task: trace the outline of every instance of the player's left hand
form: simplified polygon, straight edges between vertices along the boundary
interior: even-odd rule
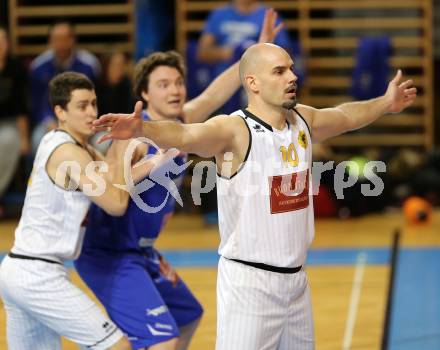
[[[179,279],[179,277],[177,273],[172,267],[165,259],[162,255],[159,258],[160,263],[159,268],[160,273],[168,280],[171,281],[174,287],[176,286]]]
[[[410,79],[400,83],[402,76],[402,71],[399,69],[395,77],[391,80],[389,84],[386,92],[384,96],[389,102],[389,113],[399,113],[404,109],[410,106],[414,101],[416,97],[417,93],[417,89],[413,85],[413,80]]]
[[[282,22],[276,25],[277,17],[277,12],[271,8],[266,10],[263,23],[262,29],[259,38],[259,43],[273,43],[280,30],[284,27],[284,23]]]

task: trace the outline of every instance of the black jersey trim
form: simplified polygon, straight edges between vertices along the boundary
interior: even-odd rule
[[[65,133],[71,137],[71,138],[74,142],[67,141],[60,144],[55,147],[50,154],[47,159],[45,166],[44,166],[46,174],[53,184],[59,188],[67,192],[82,192],[79,186],[76,190],[72,191],[60,186],[57,184],[55,182],[51,177],[47,171],[47,165],[48,161],[54,152],[61,146],[67,144],[73,144],[83,149],[93,158],[88,149],[86,148],[75,139],[70,133],[65,130],[56,128],[58,129],[54,129],[54,132],[61,132]]]
[[[270,131],[273,132],[273,130],[272,126],[267,123],[259,118],[257,116],[245,109],[242,109],[243,113],[248,117],[252,119],[263,126]]]
[[[297,110],[298,109],[293,109],[299,117],[303,120],[307,127],[308,131],[310,135],[311,138],[312,136],[312,135],[310,127],[305,119]]]
[[[58,129],[58,128],[53,131],[57,132],[61,132],[65,133],[71,137],[75,143],[77,145],[83,148],[84,148],[69,132],[65,130],[61,129]]]
[[[91,153],[88,148],[83,145],[76,140],[68,131],[61,129],[55,129],[56,132],[63,132],[70,136],[73,140],[75,144],[76,145],[83,149],[94,159],[97,157]]]
[[[249,156],[252,145],[252,134],[248,124],[245,120],[247,117],[244,118],[244,119],[240,117],[242,119],[246,126],[249,134],[249,142],[247,151],[244,159],[240,166],[237,170],[230,178],[223,176],[217,172],[217,176],[218,176],[223,179],[228,180],[230,180],[238,174],[243,168]],[[242,110],[243,112],[245,111],[243,110]]]
[[[77,188],[76,190],[69,190],[56,184],[55,182],[49,174],[47,170],[47,165],[50,158],[57,149],[62,146],[66,144],[72,144],[76,145],[76,143],[73,143],[69,141],[66,141],[56,146],[52,151],[47,158],[46,162],[44,166],[44,169],[47,176],[53,184],[55,186],[62,190],[66,191],[67,192],[72,192],[81,191]],[[82,147],[81,145],[80,147]]]

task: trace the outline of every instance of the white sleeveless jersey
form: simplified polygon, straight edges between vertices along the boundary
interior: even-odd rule
[[[232,114],[241,116],[249,129],[251,140],[246,160],[236,174],[229,178],[217,175],[219,226],[221,238],[219,253],[226,258],[266,264],[279,267],[296,267],[305,264],[307,250],[314,238],[314,218],[311,185],[312,150],[311,137],[307,124],[296,112],[282,131],[274,129],[269,125],[247,111],[243,110]]]
[[[80,191],[66,190],[56,185],[46,172],[46,164],[50,156],[56,148],[65,143],[76,143],[74,139],[66,132],[59,130],[54,130],[45,135],[40,144],[37,152],[27,190],[21,218],[15,233],[15,241],[12,249],[14,253],[60,261],[67,259],[74,259],[79,255],[82,245],[84,230],[81,225],[85,218],[90,204],[89,198]]]

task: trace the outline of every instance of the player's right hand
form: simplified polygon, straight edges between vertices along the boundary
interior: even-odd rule
[[[138,101],[135,106],[133,114],[116,114],[112,113],[103,115],[98,119],[93,122],[93,129],[95,132],[102,131],[107,131],[98,141],[98,143],[111,139],[120,139],[124,140],[140,136],[142,136],[143,125],[142,116],[142,102]]]

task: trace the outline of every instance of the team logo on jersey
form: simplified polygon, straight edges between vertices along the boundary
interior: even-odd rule
[[[283,213],[303,209],[309,206],[309,174],[308,169],[302,172],[283,175],[273,176],[269,177],[270,195],[270,206],[271,214]]]
[[[146,310],[146,314],[149,316],[154,316],[156,317],[167,312],[168,310],[167,306],[165,305],[163,305],[153,309],[148,309]]]
[[[114,325],[106,321],[102,325],[102,329],[103,327],[106,333],[112,332],[115,327],[114,326]]]
[[[302,130],[301,130],[298,135],[298,142],[301,147],[305,149],[308,147],[308,141],[306,133]]]
[[[264,129],[260,126],[262,125],[257,124],[253,126],[253,129],[257,131],[255,132],[264,132]]]
[[[154,325],[155,328],[162,329],[172,330],[173,328],[173,326],[169,324],[165,324],[157,322]]]
[[[154,328],[149,324],[147,324],[147,327],[150,332],[153,336],[170,336],[174,334],[171,332],[161,331],[157,330]]]

